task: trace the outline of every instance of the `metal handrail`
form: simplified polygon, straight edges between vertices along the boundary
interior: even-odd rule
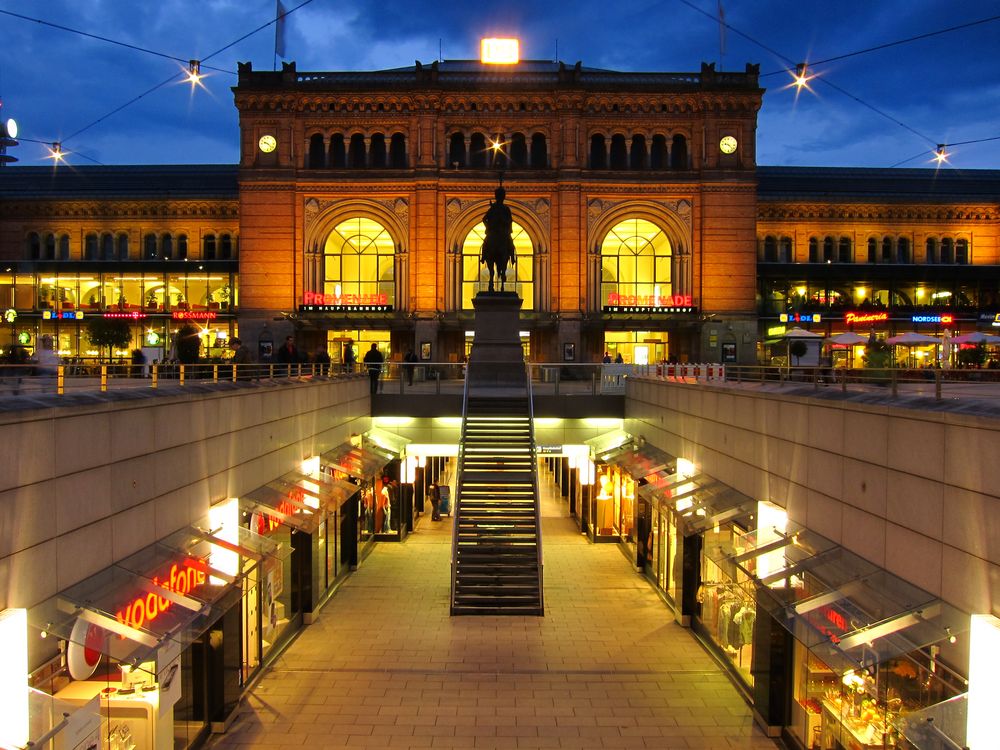
[[[543,556],[542,547],[541,500],[538,483],[538,473],[536,449],[534,435],[534,419],[532,381],[526,365],[526,389],[529,412],[529,433],[533,494],[535,501],[536,554],[538,573],[538,585],[540,614],[544,616]]]
[[[452,540],[451,567],[450,607],[453,611],[455,601],[457,582],[457,556],[461,506],[461,489],[463,485],[464,469],[464,447],[466,435],[469,386],[470,378],[467,370],[463,388],[462,417],[461,435],[458,448],[455,495],[454,502]]]

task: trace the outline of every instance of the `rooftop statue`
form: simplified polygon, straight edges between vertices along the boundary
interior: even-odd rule
[[[491,201],[489,208],[483,218],[485,229],[485,236],[481,253],[481,262],[486,264],[489,270],[489,292],[494,292],[494,278],[497,274],[500,280],[499,291],[503,292],[508,264],[513,268],[516,263],[515,247],[512,238],[512,215],[510,209],[504,204],[505,194],[501,176],[499,185],[495,192],[495,201]]]

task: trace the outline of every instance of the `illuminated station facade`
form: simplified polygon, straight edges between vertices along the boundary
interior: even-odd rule
[[[360,355],[374,343],[392,358],[412,348],[434,362],[460,361],[471,347],[472,298],[485,287],[482,220],[502,174],[518,260],[506,286],[522,297],[521,332],[525,354],[534,361],[599,362],[606,352],[630,362],[767,362],[785,329],[798,325],[826,334],[849,330],[885,335],[915,329],[931,333],[989,328],[1000,313],[999,172],[774,168],[756,165],[755,136],[762,96],[756,65],[726,73],[706,64],[692,73],[626,73],[531,60],[505,64],[454,60],[374,72],[299,72],[293,62],[272,73],[241,64],[234,92],[241,132],[239,166],[19,168],[0,173],[0,307],[9,312],[10,337],[30,348],[47,332],[65,357],[97,354],[86,335],[88,317],[125,317],[133,327],[132,347],[145,346],[151,358],[169,358],[171,336],[185,320],[200,326],[206,355],[225,357],[227,339],[237,333],[262,357],[292,332],[305,352],[326,346],[336,362],[350,345]]]

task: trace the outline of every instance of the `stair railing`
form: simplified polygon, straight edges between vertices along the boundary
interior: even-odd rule
[[[452,551],[451,560],[450,608],[453,614],[457,587],[458,563],[457,559],[461,509],[462,491],[464,484],[464,447],[466,438],[470,376],[471,363],[467,366],[463,389],[462,414],[462,423],[457,460],[456,482],[453,515]]]
[[[540,509],[541,501],[538,483],[538,471],[534,431],[533,393],[530,372],[526,368],[526,386],[529,415],[529,443],[530,447],[532,487],[534,500],[536,540],[536,556],[538,575],[539,615],[544,616],[544,585],[541,518]]]

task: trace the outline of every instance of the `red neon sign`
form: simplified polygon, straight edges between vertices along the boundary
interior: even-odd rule
[[[180,567],[176,564],[171,565],[169,573],[161,583],[159,576],[153,578],[153,584],[175,594],[185,595],[206,583],[207,564],[203,560],[186,559]],[[118,622],[133,628],[140,629],[146,623],[150,623],[173,606],[174,602],[151,592],[133,600],[115,615]]]
[[[141,312],[109,312],[103,313],[102,317],[113,319],[142,319],[146,318],[146,314]]]
[[[300,507],[294,503],[305,504],[305,493],[301,490],[294,490],[288,493],[288,499],[280,502],[276,509],[280,513],[286,515],[293,515],[301,511]],[[281,521],[274,517],[265,513],[258,515],[257,528],[255,532],[261,535],[274,530],[281,525]]]
[[[304,293],[303,304],[310,305],[344,306],[349,305],[388,305],[388,298],[386,293],[372,294],[345,294],[339,295],[308,291]]]
[[[848,312],[845,316],[845,321],[847,324],[881,322],[888,320],[888,312],[870,313],[862,313]]]
[[[693,306],[693,295],[668,295],[664,296],[646,295],[623,295],[616,293],[608,293],[608,306],[615,306],[665,307],[674,306]]]
[[[213,320],[218,317],[218,313],[211,311],[172,311],[172,319],[179,320]]]

